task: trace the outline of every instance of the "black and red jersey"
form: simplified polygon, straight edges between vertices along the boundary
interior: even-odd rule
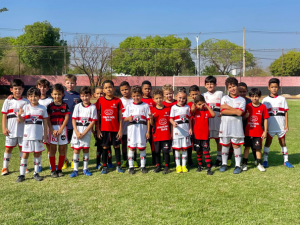
[[[68,105],[64,102],[63,101],[61,105],[55,105],[54,102],[52,102],[48,105],[47,110],[47,112],[50,119],[51,124],[54,125],[62,125],[65,119],[65,115],[70,114],[70,111]]]
[[[268,109],[267,108],[264,104],[260,104],[260,105],[256,107],[251,104],[253,103],[249,103],[246,107],[246,111],[248,111],[249,115],[247,121],[245,132],[245,136],[256,137],[261,137],[263,133],[264,119],[268,119],[269,117]]]
[[[194,135],[197,140],[208,140],[209,138],[209,118],[212,118],[210,112],[207,110],[197,110],[199,109],[195,110],[194,117],[195,122],[194,125]]]
[[[163,105],[167,107],[171,108],[172,106],[177,104],[177,100],[175,100],[171,103],[169,103],[165,101],[163,101]]]
[[[152,113],[154,118],[153,133],[153,140],[154,142],[161,141],[167,141],[171,139],[170,126],[170,121],[169,123],[171,107],[165,107],[165,106],[161,109],[159,109],[155,107],[151,110]]]
[[[153,97],[143,98],[142,96],[141,101],[149,105],[151,111],[152,109],[153,108],[157,105],[156,104],[152,98]]]

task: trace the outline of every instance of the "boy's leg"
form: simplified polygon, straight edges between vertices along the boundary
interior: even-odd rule
[[[96,159],[96,164],[99,165],[100,165],[101,161],[101,156],[103,152],[103,150],[102,146],[97,146]]]
[[[127,161],[127,136],[123,136],[122,139],[122,153],[123,161]]]
[[[34,152],[34,175],[39,173],[39,162],[41,154],[41,152]]]
[[[145,168],[146,166],[146,149],[142,150],[140,150],[140,154],[141,168]]]
[[[242,154],[241,147],[242,146],[238,145],[233,144],[234,151],[235,157],[235,167],[240,167],[241,165],[241,160]]]
[[[245,147],[243,156],[243,160],[242,169],[243,171],[247,171],[248,167],[247,169],[247,164],[248,160],[250,147]]]
[[[57,145],[51,144],[50,145],[50,149],[49,158],[51,169],[51,171],[56,171],[56,157],[55,159]],[[61,147],[63,148],[63,151],[65,151],[65,146]]]
[[[218,138],[215,139],[217,146],[217,156],[216,163],[214,164],[221,164],[217,162],[222,162],[222,145],[220,145],[220,139]],[[218,166],[220,165],[215,165],[217,166]]]
[[[9,147],[6,147],[5,149],[3,163],[2,175],[6,175],[8,174],[8,170],[9,164],[11,157],[11,155],[13,148]]]
[[[62,170],[63,165],[65,161],[65,152],[64,148],[65,150],[65,145],[59,145],[59,154],[58,169],[59,171]],[[52,165],[51,166],[52,168]]]
[[[103,150],[102,163],[103,167],[107,167],[108,153],[108,149],[111,147],[109,146],[105,146],[104,148],[103,146]]]
[[[74,171],[78,171],[79,163],[80,148],[79,150],[75,150],[74,148],[73,160],[74,166]]]
[[[115,155],[117,166],[120,167],[121,165],[121,154],[120,145],[116,145],[118,146],[114,146],[115,151]]]
[[[177,150],[176,148],[175,153],[175,159],[176,167],[179,166],[181,166],[180,161],[180,150]]]
[[[20,176],[25,176],[25,174],[27,166],[27,162],[29,155],[29,153],[23,153],[21,160],[20,169]]]
[[[266,140],[264,148],[264,156],[263,165],[266,169],[268,166],[268,158],[271,142],[272,144],[272,139],[273,139],[268,133]]]
[[[110,167],[113,167],[112,160],[112,150],[110,145],[107,151],[108,151],[108,163]]]
[[[128,160],[129,168],[134,168],[134,156],[136,149],[128,149]]]
[[[204,152],[200,151],[200,147],[197,151],[197,158],[198,164],[198,168],[201,167],[202,167],[202,161],[203,153]]]
[[[90,176],[93,174],[88,170],[89,154],[89,148],[85,149],[83,149],[83,172],[86,176]]]
[[[230,146],[228,156],[227,165],[230,166],[231,166],[231,162],[234,150],[234,149],[231,143]]]
[[[293,168],[292,164],[288,161],[288,152],[285,141],[285,136],[281,137],[283,138],[279,138],[279,143],[281,147],[281,151],[283,155],[284,161],[284,165],[288,167],[289,168]]]

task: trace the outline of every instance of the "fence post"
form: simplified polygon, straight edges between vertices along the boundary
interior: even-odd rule
[[[19,79],[20,77],[20,45],[19,48],[19,69],[18,67],[19,71]]]
[[[111,60],[111,81],[112,79],[112,46],[111,49],[111,56],[110,54]]]
[[[156,48],[155,51],[155,90],[156,88],[156,68],[157,64],[156,63]]]
[[[280,84],[281,82],[281,89],[280,87],[281,91],[281,96],[282,94],[283,85],[282,82],[283,68],[283,63],[284,51],[282,48],[282,55],[281,68],[281,79]]]

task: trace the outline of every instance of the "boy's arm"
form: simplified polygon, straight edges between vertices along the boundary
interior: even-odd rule
[[[214,118],[215,117],[215,113],[205,102],[205,106],[209,112],[211,116],[211,118]]]
[[[53,129],[50,119],[50,117],[47,118],[47,122],[49,129],[49,133],[52,134],[53,134]]]
[[[170,123],[171,123],[173,127],[177,127],[179,125],[172,119],[170,119]]]
[[[6,126],[7,126],[7,114],[3,114],[2,121],[2,131],[5,136],[9,136],[10,131],[8,130]]]
[[[289,129],[288,124],[288,113],[286,110],[285,115],[285,129],[287,133]]]
[[[98,121],[96,121],[97,123],[96,130],[97,128],[97,136],[100,140],[102,138],[102,134],[100,130],[101,124],[101,117],[100,110],[97,110],[97,115]]]
[[[263,139],[267,137],[268,122],[268,120],[266,119],[264,119],[264,131],[261,138]]]
[[[67,124],[69,120],[69,114],[66,114],[65,117],[64,121],[62,125],[59,130],[58,129],[57,135],[60,135],[63,131]]]
[[[146,138],[149,139],[150,139],[150,120],[148,120],[147,123],[147,129]]]
[[[235,109],[230,107],[232,109],[224,109],[220,112],[222,112],[222,114],[229,115],[233,115],[242,116],[243,112],[243,111],[239,109]]]
[[[122,131],[123,119],[122,118],[123,114],[122,113],[122,109],[120,109],[119,112],[119,131],[117,135],[117,139],[120,140],[122,139],[122,134],[123,136]]]
[[[85,136],[88,132],[88,131],[92,129],[95,124],[96,121],[92,121],[90,124],[84,131],[81,135],[81,138]]]
[[[83,137],[81,133],[79,132],[78,132],[76,124],[76,120],[74,119],[72,119],[72,125],[75,133],[78,139],[81,139]]]
[[[23,117],[21,116],[24,112],[25,111],[21,108],[20,107],[18,114],[18,118],[21,124],[22,123],[25,121]]]
[[[193,134],[192,125],[192,119],[190,117],[189,121],[189,125],[190,127],[189,131],[189,135],[192,135]]]
[[[43,142],[45,143],[49,142],[48,141],[47,135],[48,137],[47,132],[48,118],[44,118],[43,121],[43,133],[44,131],[43,136]]]

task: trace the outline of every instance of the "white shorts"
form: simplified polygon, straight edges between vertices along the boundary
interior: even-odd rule
[[[53,136],[49,131],[48,142],[48,143],[56,145],[65,145],[69,143],[67,133],[67,128],[65,127],[62,132],[61,135],[57,136]],[[60,128],[60,126],[58,125],[52,125],[54,131],[55,130],[59,130]]]
[[[187,137],[175,139],[173,139],[172,144],[172,148],[176,150],[185,149],[191,148],[192,146],[191,140],[190,136],[187,136]]]
[[[277,132],[268,131],[267,134],[269,137],[273,139],[274,136],[277,135],[279,140],[280,139],[281,139],[285,137],[286,133],[286,132],[284,129],[283,131]]]
[[[132,149],[136,149],[136,148],[140,150],[145,150],[146,148],[146,142],[145,144],[137,143],[129,142],[128,140],[127,146],[128,144],[128,148]]]
[[[228,137],[220,137],[220,144],[224,146],[227,146],[231,144],[237,145],[241,145],[244,144],[244,138],[240,138]]]
[[[210,130],[209,133],[209,138],[212,139],[219,139],[219,130]]]
[[[85,149],[89,149],[90,147],[90,145],[91,135],[86,134],[83,138],[79,139],[77,139],[77,138],[74,131],[73,132],[71,143],[71,148],[73,148],[75,150]]]
[[[13,148],[14,147],[18,144],[19,147],[22,147],[23,137],[19,137],[11,138],[7,136],[6,135],[5,146],[5,147],[9,148]]]
[[[22,151],[24,153],[34,153],[32,152],[36,153],[41,152],[45,150],[44,145],[42,140],[23,140]]]

